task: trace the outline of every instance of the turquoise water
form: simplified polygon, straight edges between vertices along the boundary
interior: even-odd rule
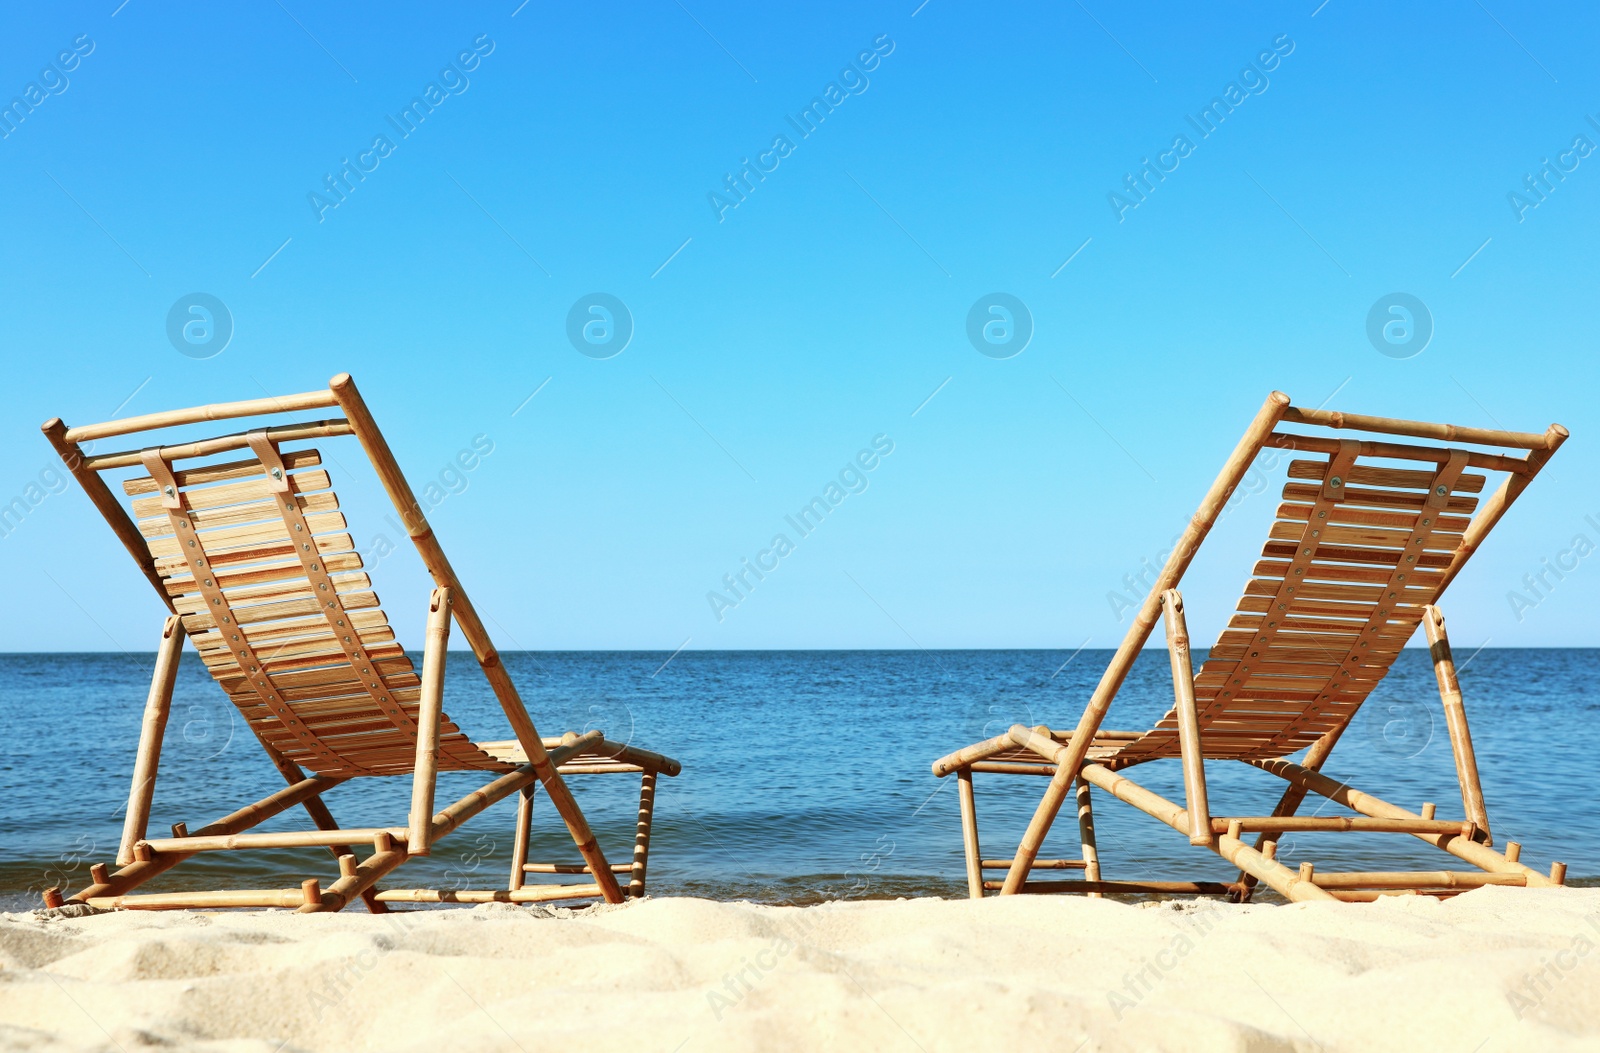
[[[660,781],[650,867],[651,892],[771,901],[965,894],[954,780],[931,775],[932,759],[1017,723],[1071,726],[1111,652],[990,651],[682,652],[504,653],[542,734],[592,727],[682,760],[683,775]],[[40,887],[85,884],[88,865],[114,856],[153,654],[0,655],[0,693],[6,744],[0,764],[0,908],[32,907]],[[1530,866],[1565,860],[1574,880],[1600,877],[1600,719],[1600,649],[1485,650],[1464,659],[1461,677],[1496,841],[1519,839]],[[1442,818],[1462,814],[1453,764],[1427,652],[1408,650],[1356,719],[1326,770],[1408,808],[1435,800]],[[195,828],[283,785],[230,705],[191,653],[181,666],[150,827],[155,837],[180,820]],[[1096,795],[1101,856],[1107,878],[1230,879],[1228,865],[1118,801]],[[508,799],[396,874],[403,887],[503,888],[509,863],[514,805]],[[203,886],[289,887],[310,874],[332,879],[333,859],[321,849],[199,856],[141,891]],[[1291,865],[1304,858],[1346,869],[1440,867],[1449,858],[1408,837],[1339,834],[1286,840],[1280,854]],[[1042,779],[978,775],[977,788],[985,854],[1009,856],[1043,785]],[[637,780],[617,775],[574,778],[574,789],[614,862],[628,859],[636,810]],[[497,704],[468,653],[450,656],[445,709],[470,735],[482,739],[510,738]],[[407,779],[362,779],[330,791],[328,805],[345,825],[404,825],[411,785]],[[1136,664],[1106,727],[1144,728],[1171,704],[1166,652],[1150,650]],[[1213,814],[1261,814],[1275,802],[1283,784],[1244,765],[1217,763],[1208,772]],[[541,796],[536,807],[535,860],[577,861],[570,841]],[[1175,760],[1138,768],[1135,778],[1181,802],[1181,775]],[[441,777],[440,802],[455,800],[487,779],[455,772]],[[1053,833],[1045,855],[1077,856],[1076,827],[1069,817]],[[296,810],[260,829],[306,828],[304,813]]]

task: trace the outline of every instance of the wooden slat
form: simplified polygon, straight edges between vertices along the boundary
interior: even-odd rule
[[[249,459],[173,472],[179,488],[264,475],[264,471],[258,460]],[[286,466],[293,469],[314,467],[322,463],[319,451],[309,449],[284,452]],[[129,497],[159,493],[156,482],[147,475],[123,481],[122,487]]]
[[[1367,506],[1381,508],[1421,509],[1424,505],[1427,495],[1415,492],[1347,487],[1345,501],[1346,506]],[[1283,491],[1283,500],[1304,501],[1313,500],[1320,492],[1318,487],[1290,483]],[[1477,508],[1477,498],[1452,496],[1443,510],[1450,512],[1471,513]]]
[[[1403,549],[1412,531],[1360,526],[1341,526],[1330,524],[1324,528],[1321,544],[1337,546],[1345,545],[1394,549]],[[1271,540],[1299,542],[1304,529],[1301,522],[1281,521],[1273,525],[1269,534]],[[1431,551],[1453,552],[1460,542],[1460,533],[1434,533],[1429,539],[1426,548]]]
[[[213,564],[233,564],[295,552],[287,531],[281,521],[260,522],[220,528],[201,532],[199,539]],[[329,534],[347,529],[341,512],[317,514],[307,518],[311,531],[315,535],[349,538],[347,534]],[[179,542],[175,537],[151,538],[149,544],[151,554],[159,558],[182,555]],[[347,543],[335,548],[348,551],[355,546]]]
[[[277,562],[226,570],[214,570],[214,578],[222,588],[226,590],[243,586],[304,577],[303,569],[296,559],[292,562]],[[323,553],[324,562],[331,572],[353,571],[363,568],[363,562],[359,554],[354,552]],[[185,574],[164,579],[168,595],[175,596],[195,590],[194,582]]]
[[[1385,468],[1358,464],[1350,473],[1348,482],[1357,486],[1373,486],[1398,489],[1427,490],[1431,484],[1436,471]],[[1288,473],[1290,479],[1321,479],[1327,461],[1296,461],[1290,462]],[[1463,474],[1454,488],[1457,492],[1478,493],[1483,489],[1486,479],[1483,475]]]
[[[217,485],[182,489],[187,507],[195,512],[274,497],[274,491],[263,474],[255,477]],[[295,494],[328,489],[332,482],[326,470],[318,469],[290,474],[286,477],[292,490]],[[156,496],[132,500],[133,515],[142,518],[163,513],[162,496]]]
[[[211,530],[227,526],[278,518],[277,504],[273,501],[263,500],[225,506],[194,513],[192,519],[200,530]],[[297,504],[306,512],[325,513],[338,511],[337,496],[329,490],[309,495],[296,495]],[[167,533],[165,518],[159,516],[138,520],[138,526],[144,537],[161,537]],[[339,525],[328,529],[346,529],[342,520]]]
[[[1406,530],[1414,523],[1415,517],[1402,512],[1389,512],[1349,507],[1348,502],[1337,507],[1330,515],[1328,521],[1333,525],[1363,525]],[[1298,520],[1309,519],[1313,505],[1300,503],[1284,503],[1279,506],[1276,513],[1279,519]],[[1439,529],[1459,533],[1464,532],[1471,521],[1470,517],[1442,515],[1438,517]]]
[[[278,543],[210,553],[209,561],[214,569],[225,567],[237,567],[243,564],[269,561],[295,555],[295,547],[286,540]],[[320,534],[312,539],[320,553],[338,553],[349,552],[355,546],[349,533]],[[176,558],[161,558],[156,561],[156,569],[163,574],[172,573],[182,564],[181,555]],[[157,542],[151,541],[150,545],[153,549]]]

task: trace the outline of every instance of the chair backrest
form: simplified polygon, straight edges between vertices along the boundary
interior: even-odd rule
[[[357,435],[438,583],[453,586],[453,614],[463,626],[524,744],[541,751],[536,733],[412,494],[348,376],[340,375],[327,391],[178,410],[69,429],[57,418],[43,430],[190,637],[201,659],[262,742],[283,758],[327,776],[405,774],[415,768],[420,680],[379,605],[317,449],[283,447],[315,438]],[[267,416],[331,406],[346,408],[347,418],[296,423],[122,452],[88,455],[80,444],[108,437],[233,418]],[[447,718],[441,719],[438,768],[508,770],[513,766],[479,749]],[[103,472],[142,466],[144,474],[122,481],[132,512],[108,489]],[[218,457],[241,450],[253,456],[219,462]]]
[[[154,565],[201,659],[258,736],[286,758],[323,775],[407,774],[415,765],[420,680],[378,603],[317,450],[283,451],[261,431],[248,435],[254,458],[180,470],[158,446],[141,452],[147,474],[122,483]],[[446,717],[441,722],[438,760],[440,769],[509,768],[475,747]]]
[[[1289,462],[1288,478],[1264,547],[1234,613],[1194,679],[1204,754],[1213,758],[1264,759],[1290,756],[1326,735],[1340,733],[1386,673],[1424,616],[1502,515],[1568,435],[1558,424],[1537,435],[1295,409],[1284,401],[1280,422],[1435,438],[1528,450],[1522,457],[1452,446],[1435,447],[1271,431],[1233,469],[1233,487],[1260,449],[1270,447],[1314,455]],[[1175,709],[1148,732],[1118,748],[1102,761],[1117,767],[1180,754]],[[1499,490],[1485,501],[1486,470],[1506,476]],[[1189,555],[1215,519],[1215,508],[1193,541]]]
[[[1420,622],[1424,606],[1437,602],[1455,557],[1471,555],[1462,547],[1487,476],[1466,471],[1467,450],[1450,450],[1447,460],[1423,468],[1381,466],[1359,456],[1358,443],[1346,440],[1345,449],[1315,460],[1292,460],[1275,521],[1236,610],[1194,678],[1205,755],[1218,758],[1270,758],[1291,755],[1348,721],[1384,676]],[[1121,751],[1121,759],[1178,756],[1177,715],[1171,712],[1153,730]]]

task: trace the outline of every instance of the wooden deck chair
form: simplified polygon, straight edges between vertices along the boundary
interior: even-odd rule
[[[303,912],[336,911],[361,897],[375,913],[393,902],[526,902],[595,897],[618,903],[626,896],[616,874],[628,874],[627,894],[643,895],[656,779],[681,770],[673,759],[605,739],[600,730],[543,740],[352,378],[342,373],[323,391],[171,411],[70,428],[57,418],[42,427],[69,469],[134,558],[168,609],[142,728],[116,871],[98,863],[71,901],[104,908],[291,907]],[[177,824],[171,838],[148,838],[146,830],[178,662],[186,636],[289,785],[198,830]],[[437,586],[430,597],[421,677],[391,631],[353,542],[318,450],[287,447],[352,434],[358,440]],[[412,857],[428,856],[436,843],[492,804],[520,794],[510,879],[506,890],[376,889],[378,881]],[[338,860],[338,876],[326,887],[314,876],[293,889],[130,894],[132,890],[200,852],[326,846]],[[452,620],[466,638],[515,734],[510,741],[473,743],[441,710],[447,641]],[[633,861],[610,865],[567,785],[565,775],[636,772],[642,781]],[[405,824],[345,829],[335,822],[321,795],[355,777],[412,776],[411,810]],[[86,453],[83,444],[115,436],[244,417],[276,417],[332,407],[344,413],[339,419],[293,423],[116,453]],[[527,862],[533,791],[541,783],[576,844],[582,863]],[[484,787],[435,813],[435,781],[439,770],[475,770],[495,775]],[[317,831],[248,834],[250,828],[297,805],[306,808]],[[131,500],[131,515],[101,475],[119,469],[141,470],[121,485]],[[581,884],[524,884],[528,874],[588,874]],[[46,905],[61,905],[60,890],[51,890]],[[359,861],[354,846],[372,846]]]
[[[1442,895],[1487,884],[1540,886],[1563,883],[1565,867],[1557,863],[1548,877],[1519,863],[1515,841],[1495,852],[1444,622],[1436,601],[1481,542],[1568,436],[1559,424],[1537,435],[1301,409],[1275,391],[1254,419],[1167,560],[1073,730],[1013,726],[1007,733],[949,754],[932,765],[936,776],[957,774],[969,894],[1036,892],[1219,894],[1242,900],[1259,881],[1292,900],[1365,900],[1400,891]],[[1331,779],[1319,771],[1355,714],[1421,622],[1430,644],[1465,809],[1463,820],[1438,819],[1429,803],[1418,814]],[[1296,452],[1268,540],[1236,610],[1197,675],[1192,672],[1179,582],[1203,540],[1259,453],[1266,448]],[[1134,806],[1239,867],[1236,882],[1102,881],[1094,832],[1091,786]],[[1472,865],[1477,871],[1330,873],[1304,862],[1296,874],[1275,859],[1277,840],[1286,831],[1380,831],[1412,835]],[[1158,617],[1165,619],[1176,704],[1154,728],[1143,732],[1104,731],[1101,724]],[[973,776],[976,772],[1044,777],[1045,790],[1012,859],[984,859],[979,844]],[[1283,778],[1288,786],[1271,816],[1211,816],[1206,795],[1206,761],[1241,761]],[[1181,759],[1186,805],[1170,802],[1120,773],[1157,758]],[[1039,860],[1040,846],[1070,792],[1076,793],[1081,859]],[[1284,424],[1392,435],[1451,444],[1434,446],[1281,431]],[[1308,792],[1357,812],[1353,817],[1294,816]],[[1033,869],[1085,871],[1083,880],[1028,881]],[[1505,476],[1494,495],[1480,502],[1487,471]],[[1526,451],[1522,456],[1463,448],[1456,443]],[[985,880],[985,871],[1000,871],[1004,880]],[[1306,749],[1300,764],[1286,759]]]

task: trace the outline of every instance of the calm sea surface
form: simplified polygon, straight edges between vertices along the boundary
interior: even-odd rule
[[[542,735],[593,728],[682,760],[683,774],[660,782],[650,868],[651,892],[775,902],[965,894],[955,781],[930,774],[932,759],[1018,723],[1072,727],[1110,651],[796,652],[648,652],[504,653]],[[33,907],[42,886],[82,887],[89,864],[114,857],[153,654],[0,655],[0,703],[5,747],[0,758],[0,910]],[[1461,675],[1494,835],[1523,842],[1523,860],[1538,869],[1563,859],[1575,880],[1600,877],[1600,650],[1485,650],[1467,660]],[[1462,815],[1453,762],[1427,652],[1408,650],[1347,732],[1326,770],[1410,809],[1435,800],[1442,818]],[[156,837],[180,820],[193,829],[283,786],[240,719],[191,653],[181,667],[150,828]],[[1232,869],[1163,825],[1097,792],[1100,851],[1107,878],[1232,879]],[[505,887],[515,804],[507,799],[396,874],[402,887]],[[306,875],[335,876],[334,860],[322,850],[206,854],[140,891],[197,887],[290,887]],[[1328,834],[1284,842],[1280,857],[1352,869],[1441,867],[1449,858],[1408,837]],[[1044,784],[1040,779],[979,775],[979,823],[986,855],[1009,857]],[[634,776],[575,776],[573,786],[612,861],[629,859],[637,798]],[[469,653],[451,653],[445,709],[473,738],[509,739],[503,717]],[[409,779],[358,779],[326,795],[334,815],[349,826],[405,825]],[[1143,729],[1171,705],[1170,671],[1164,650],[1142,655],[1106,723],[1107,728]],[[1208,771],[1213,814],[1264,814],[1284,784],[1245,765],[1217,762]],[[541,793],[536,806],[535,860],[576,862],[576,851]],[[1162,760],[1137,769],[1133,777],[1173,800],[1183,800],[1178,762]],[[1077,857],[1076,826],[1067,812],[1043,854]],[[441,776],[440,806],[488,780],[477,774]],[[296,809],[259,829],[307,828],[304,812]]]

